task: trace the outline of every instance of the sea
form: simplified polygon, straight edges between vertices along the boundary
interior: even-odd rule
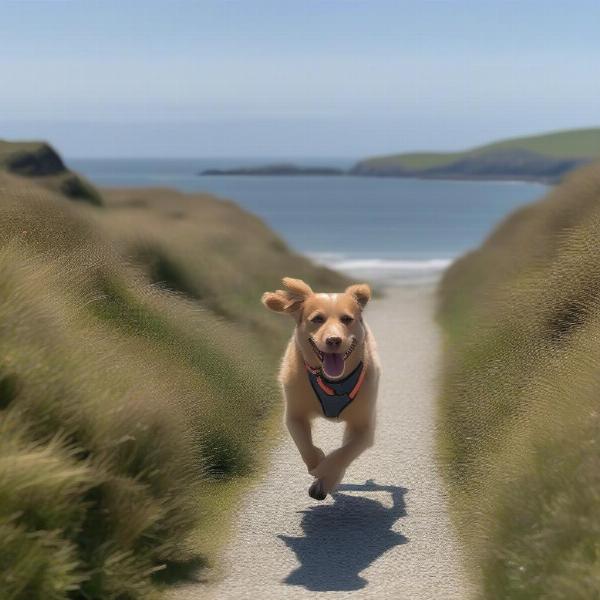
[[[435,281],[456,258],[479,245],[497,224],[515,209],[542,196],[547,188],[541,184],[524,182],[456,181],[342,176],[201,176],[202,170],[257,166],[287,162],[304,166],[329,166],[348,168],[354,161],[346,159],[251,159],[241,158],[219,159],[79,159],[68,160],[70,167],[83,174],[100,187],[167,186],[186,192],[205,192],[234,201],[247,210],[259,216],[295,250],[308,256],[315,262],[329,266],[356,278],[386,284],[410,284]]]

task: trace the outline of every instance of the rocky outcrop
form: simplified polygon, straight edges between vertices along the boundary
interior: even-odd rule
[[[42,142],[12,142],[0,141],[0,169],[22,177],[35,178],[45,187],[70,199],[98,206],[102,204],[101,196],[94,186],[82,177],[68,169],[60,156],[49,144]]]
[[[26,145],[15,143],[13,152],[8,146],[14,145],[3,141],[4,166],[7,170],[18,175],[29,176],[43,176],[54,175],[65,172],[67,170],[60,156],[56,153],[52,147],[45,143],[41,143],[37,145],[28,144]]]
[[[204,176],[235,176],[239,175],[246,176],[337,176],[347,174],[344,170],[337,168],[330,167],[312,166],[303,167],[290,164],[274,164],[255,167],[244,167],[229,169],[210,169],[202,171],[200,174]]]

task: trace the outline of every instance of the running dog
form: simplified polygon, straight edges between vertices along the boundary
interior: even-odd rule
[[[375,407],[381,369],[373,336],[363,318],[363,312],[372,294],[367,284],[352,285],[342,293],[315,293],[303,280],[283,278],[284,290],[263,293],[262,302],[269,310],[290,315],[295,320],[295,330],[284,354],[279,373],[279,379],[285,399],[285,422],[309,472],[315,479],[309,489],[309,496],[322,501],[341,482],[348,465],[374,443]],[[342,446],[326,456],[312,441],[311,422],[317,416],[346,423]]]

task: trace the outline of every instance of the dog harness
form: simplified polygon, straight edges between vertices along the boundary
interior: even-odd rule
[[[321,405],[324,415],[329,418],[337,418],[341,413],[354,399],[358,393],[364,380],[366,370],[362,361],[359,364],[348,376],[341,380],[331,381],[324,376],[320,368],[316,369],[305,363],[306,368],[311,386],[315,394]]]

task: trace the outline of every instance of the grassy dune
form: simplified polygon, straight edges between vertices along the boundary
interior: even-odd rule
[[[430,152],[408,153],[373,157],[359,162],[353,169],[354,173],[366,175],[446,178],[494,178],[535,179],[552,181],[559,178],[565,173],[584,163],[600,158],[600,128],[561,131],[540,135],[507,139],[459,152]]]
[[[457,524],[465,539],[475,569],[482,581],[483,597],[498,599],[591,599],[600,595],[600,412],[598,402],[600,395],[600,266],[598,244],[600,237],[600,167],[596,165],[580,170],[538,202],[516,212],[499,226],[481,248],[451,266],[440,286],[440,319],[447,332],[446,363],[440,407],[440,457],[449,481]]]
[[[61,158],[51,146],[42,142],[8,142],[0,140],[0,170],[26,177],[33,177],[39,185],[49,190],[54,191],[73,200],[98,206],[102,204],[102,200],[98,191],[85,179],[67,168]]]
[[[260,293],[277,285],[283,274],[305,277],[319,287],[336,288],[348,283],[339,276],[294,255],[265,225],[233,204],[202,195],[187,196],[168,190],[93,191],[99,203],[82,203],[49,184],[45,174],[17,174],[7,167],[0,171],[0,599],[159,598],[165,585],[188,575],[208,561],[240,482],[255,469],[277,394],[273,374],[288,329],[284,320],[265,319],[259,301]]]

